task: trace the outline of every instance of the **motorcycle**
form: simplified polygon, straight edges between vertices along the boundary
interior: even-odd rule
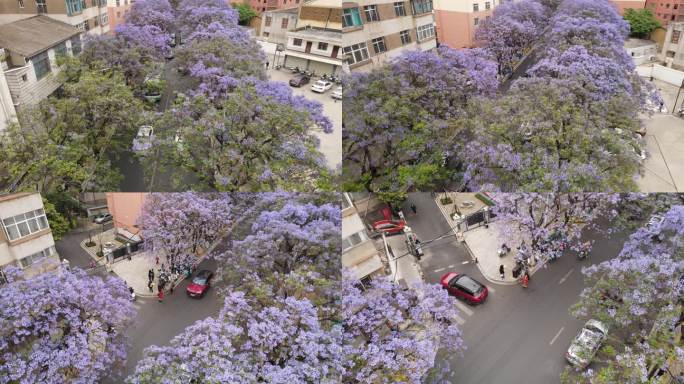
[[[136,302],[136,295],[132,287],[129,287],[130,296],[130,300],[134,302],[135,300]]]

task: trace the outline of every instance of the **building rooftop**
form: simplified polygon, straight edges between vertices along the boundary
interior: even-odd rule
[[[4,48],[14,53],[18,53],[25,57],[30,57],[81,33],[78,29],[66,23],[41,15],[36,16],[6,24],[0,26],[0,47]]]
[[[4,194],[0,194],[0,203],[12,200],[21,198],[35,194],[37,192],[19,192],[21,193]]]
[[[331,42],[341,44],[342,42],[342,35],[341,31],[328,30],[309,28],[305,28],[293,31],[292,31],[287,34],[290,36],[303,38],[316,41]]]
[[[298,14],[299,10],[298,6],[295,7],[278,9],[270,10],[264,12],[264,14],[268,14],[269,13],[273,14],[278,13],[297,14]]]
[[[654,41],[642,39],[630,38],[624,43],[624,47],[627,48],[636,48],[646,46],[654,45],[656,44]]]
[[[307,1],[302,5],[305,6],[319,7],[326,8],[337,8],[341,9],[342,7],[342,2],[339,0],[309,0],[311,1]]]

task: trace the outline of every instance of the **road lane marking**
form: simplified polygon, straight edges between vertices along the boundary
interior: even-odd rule
[[[464,264],[468,264],[471,262],[469,261],[464,261],[460,264],[466,265]]]
[[[455,266],[456,265],[452,264],[447,267],[451,268],[454,268]]]
[[[440,272],[445,270],[447,268],[438,268],[440,269],[435,269],[434,272]]]
[[[463,325],[465,322],[465,320],[459,316],[458,315],[454,315],[456,316],[456,320],[459,325]]]
[[[564,329],[564,327],[561,327],[561,328],[558,332],[550,342],[549,345],[552,345],[557,339],[560,335],[561,333]]]
[[[466,314],[468,316],[472,316],[473,312],[473,311],[464,304],[459,301],[456,301],[456,305],[458,308],[460,310]]]
[[[560,285],[561,284],[565,282],[569,276],[574,270],[574,268],[573,268],[565,274],[560,280],[558,284]]]

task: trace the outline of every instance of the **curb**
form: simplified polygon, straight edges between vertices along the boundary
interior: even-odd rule
[[[517,279],[514,281],[509,281],[493,278],[487,275],[483,270],[474,254],[465,240],[465,238],[460,242],[464,245],[472,260],[484,278],[488,281],[493,284],[502,285],[518,285]],[[444,210],[437,198],[435,199],[435,203],[437,204],[440,211],[449,224],[450,217]],[[453,227],[452,230],[458,239],[458,233]]]

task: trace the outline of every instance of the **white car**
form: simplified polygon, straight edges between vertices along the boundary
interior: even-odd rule
[[[143,152],[150,148],[152,144],[152,140],[154,136],[154,131],[153,126],[147,125],[140,126],[137,134],[133,141],[133,152]]]
[[[587,367],[607,336],[608,332],[607,326],[597,320],[588,320],[578,336],[574,339],[566,353],[566,359],[572,365],[583,369]]]
[[[333,83],[329,81],[325,80],[317,80],[313,85],[312,83],[311,90],[319,93],[323,93],[332,88]]]
[[[342,86],[338,86],[331,94],[332,99],[336,99],[341,100],[343,95],[342,94]]]

